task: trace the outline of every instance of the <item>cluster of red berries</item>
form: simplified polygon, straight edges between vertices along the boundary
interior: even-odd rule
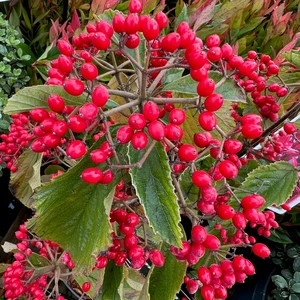
[[[29,132],[30,128],[29,126],[29,122],[27,114],[23,113],[21,114],[15,114],[11,115],[13,121],[10,127],[10,130],[8,134],[1,134],[0,138],[1,138],[2,142],[0,144],[0,163],[5,162],[7,168],[11,170],[11,172],[17,172],[17,161],[18,157],[22,154],[23,150],[27,147],[33,136]]]
[[[140,219],[138,215],[132,212],[128,213],[122,209],[118,209],[110,211],[111,223],[116,222],[119,224],[119,231],[124,237],[117,237],[115,233],[112,233],[113,241],[113,245],[106,252],[102,254],[97,257],[96,268],[105,268],[109,260],[113,260],[116,265],[119,266],[123,265],[128,258],[130,260],[130,264],[133,269],[139,269],[143,267],[148,259],[156,266],[159,267],[163,266],[164,262],[164,257],[160,250],[155,249],[149,252],[147,249],[142,247],[139,243],[139,237],[135,233],[135,228],[140,224]]]

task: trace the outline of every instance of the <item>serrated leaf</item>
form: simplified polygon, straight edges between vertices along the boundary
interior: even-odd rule
[[[179,208],[177,201],[177,197],[174,191],[170,175],[171,171],[168,161],[168,157],[163,146],[159,143],[156,144],[145,161],[141,168],[131,168],[130,173],[134,187],[142,205],[143,205],[146,215],[149,221],[149,225],[153,228],[154,232],[157,232],[161,235],[162,239],[170,244],[180,247],[182,243],[180,239],[182,235],[181,230],[178,224],[180,221]],[[130,164],[138,162],[143,156],[146,150],[140,151],[135,150],[130,145],[129,150],[129,158]]]
[[[50,94],[59,94],[65,101],[66,105],[80,105],[85,103],[86,97],[85,93],[79,96],[72,96],[67,93],[62,86],[42,85],[38,85],[36,86],[26,87],[20,90],[9,99],[7,104],[4,109],[4,113],[8,114],[12,114],[16,113],[25,112],[37,107],[44,108],[48,109],[47,99]]]
[[[104,277],[103,284],[100,296],[96,299],[103,300],[122,300],[121,296],[119,292],[119,288],[123,280],[123,266],[120,267],[115,265],[114,261],[110,261],[106,267]]]
[[[170,254],[169,247],[166,243],[164,243],[161,250],[165,257],[165,262],[163,266],[159,268],[157,267],[154,268],[150,278],[149,290],[150,298],[152,300],[174,300],[177,292],[180,290],[186,270],[186,263],[177,261],[174,255]]]
[[[174,68],[167,70],[167,71],[164,76],[162,80],[162,86],[172,83],[173,81],[178,79],[181,78],[182,74],[183,74],[184,70],[183,68]]]
[[[274,275],[273,277],[272,275],[272,280],[276,286],[280,288],[280,289],[287,288],[288,286],[287,282],[282,276],[278,275]]]
[[[217,87],[214,92],[222,94],[224,99],[225,100],[229,101],[242,102],[246,103],[246,97],[244,92],[236,83],[233,79],[229,78]],[[197,95],[197,91],[196,93],[198,83],[192,79],[190,75],[186,75],[170,83],[163,87],[163,91],[171,91],[179,93],[193,95]],[[219,72],[213,71],[209,71],[209,77],[213,79],[216,84],[223,79],[223,75]]]
[[[84,182],[80,177],[83,170],[94,165],[89,158],[89,153],[94,149],[98,148],[105,138],[100,138],[93,146],[77,165],[72,168],[66,173],[55,178],[50,184],[46,184],[36,193],[34,205],[36,208],[37,218],[32,218],[29,225],[34,227],[34,231],[43,238],[56,241],[60,246],[69,252],[76,265],[77,272],[86,271],[90,271],[95,262],[93,256],[98,255],[100,251],[105,250],[111,243],[111,239],[110,232],[112,231],[109,219],[109,215],[114,193],[114,187],[120,180],[121,176],[120,172],[115,172],[115,176],[114,181],[107,185],[97,184],[90,185]],[[126,152],[123,146],[118,146],[116,150],[120,155],[119,157]],[[102,164],[100,168],[107,169],[106,164]],[[111,131],[117,130],[118,126],[114,126]]]
[[[286,201],[292,194],[297,182],[298,178],[298,173],[296,169],[290,163],[283,161],[279,161],[268,165],[259,167],[250,172],[245,180],[241,185],[241,187],[244,191],[236,191],[235,193],[239,199],[252,193],[258,192],[260,195],[264,197],[266,201],[262,209],[266,208],[273,204],[280,205]]]
[[[18,167],[17,171],[11,174],[11,178],[9,186],[10,190],[14,196],[26,206],[31,208],[32,202],[31,198],[33,194],[35,189],[39,187],[41,183],[40,171],[42,159],[42,153],[36,153],[28,149],[24,152],[22,154],[18,159]]]

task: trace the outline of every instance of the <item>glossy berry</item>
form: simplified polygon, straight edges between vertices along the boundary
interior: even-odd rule
[[[140,0],[132,0],[129,2],[129,6],[128,11],[131,13],[137,13],[137,14],[141,13],[143,8],[141,3]]]
[[[193,184],[194,184],[199,188],[204,188],[212,184],[212,179],[210,175],[206,172],[202,170],[198,170],[194,172],[193,172],[192,176],[192,180]]]
[[[137,48],[140,42],[140,38],[138,34],[130,34],[127,38],[125,44],[126,47],[130,49],[134,49]]]
[[[109,98],[109,94],[107,89],[106,87],[102,85],[99,85],[95,87],[92,93],[92,101],[96,106],[101,107],[105,106]]]
[[[202,133],[195,133],[193,138],[194,142],[198,147],[203,148],[208,146],[212,140],[212,136],[209,132],[206,132]]]
[[[99,50],[107,50],[110,46],[110,38],[105,34],[101,32],[98,32],[93,35],[93,43],[94,47],[95,47]]]
[[[213,94],[215,87],[215,83],[213,79],[208,78],[200,81],[197,86],[197,92],[199,96],[203,97],[207,97]]]
[[[94,149],[96,150],[91,151],[90,156],[91,160],[95,163],[98,164],[100,164],[106,161],[107,157],[107,155],[105,151],[98,149]]]
[[[240,120],[241,124],[244,125],[248,124],[253,125],[261,125],[259,124],[263,121],[262,120],[261,116],[260,116],[256,114],[247,114],[243,116],[242,116]]]
[[[176,51],[179,47],[180,45],[180,36],[178,33],[174,32],[172,33],[170,33],[163,38],[161,42],[161,46],[164,51],[168,52],[172,52]]]
[[[292,133],[296,132],[297,128],[296,127],[293,123],[285,123],[283,128],[286,133],[289,134],[294,134]]]
[[[216,210],[217,214],[220,218],[220,219],[224,220],[228,220],[232,219],[235,214],[235,210],[230,205],[224,204],[220,204],[217,208]]]
[[[223,96],[220,94],[211,94],[210,96],[206,98],[204,102],[204,107],[205,105],[206,110],[213,112],[218,110],[222,107],[224,100]]]
[[[157,267],[162,267],[164,265],[164,261],[165,261],[164,257],[161,251],[156,249],[151,251],[149,257],[152,263]]]
[[[204,242],[207,236],[207,232],[205,228],[206,227],[204,227],[200,225],[196,225],[194,226],[193,227],[191,233],[192,240],[198,243],[200,243]]]
[[[138,150],[142,150],[146,147],[148,143],[148,139],[147,134],[141,131],[139,132],[135,132],[132,137],[131,140],[131,144],[134,149]]]
[[[242,135],[246,138],[250,139],[254,139],[258,138],[262,135],[263,131],[263,129],[260,125],[250,124],[245,124],[247,125],[243,125],[242,130]]]
[[[61,39],[60,39],[57,44],[57,47],[60,53],[65,55],[67,56],[71,56],[74,52],[74,50],[72,46],[68,41]]]
[[[84,293],[88,292],[91,288],[91,283],[89,282],[84,282],[82,286],[82,290]]]
[[[219,239],[215,236],[210,234],[208,234],[206,239],[203,243],[203,246],[208,249],[211,250],[218,250],[221,244]]]
[[[201,294],[204,300],[213,300],[215,295],[215,293],[214,288],[210,285],[204,285],[201,289]]]
[[[166,15],[166,14],[161,11],[159,12],[155,15],[155,19],[158,24],[160,29],[164,29],[168,24],[169,21],[167,16]]]
[[[71,78],[66,80],[65,81],[63,85],[63,86],[66,92],[73,96],[78,96],[82,94],[84,90],[84,85],[82,81],[76,78]]]
[[[125,19],[124,28],[126,33],[128,34],[132,34],[136,33],[139,29],[139,16],[135,14],[129,14]]]
[[[156,103],[152,102],[153,101],[149,101],[145,103],[143,109],[143,114],[148,121],[152,121],[156,120],[159,116],[159,109]]]
[[[158,37],[160,30],[160,28],[156,20],[154,19],[149,19],[149,21],[145,23],[145,24],[142,29],[143,34],[146,40],[148,40],[148,41],[156,39]]]
[[[128,124],[132,129],[137,130],[143,130],[146,125],[147,120],[146,119],[144,115],[139,113],[135,113],[131,115],[128,120]]]
[[[186,114],[184,110],[179,108],[176,108],[172,110],[169,115],[169,119],[170,123],[178,125],[180,125],[184,122],[186,118]]]
[[[156,120],[151,122],[150,122],[148,126],[148,132],[151,138],[155,140],[160,141],[165,137],[165,126],[160,121]]]
[[[269,257],[271,253],[268,247],[265,245],[261,243],[256,243],[252,248],[252,252],[259,257],[264,258],[265,258]]]
[[[102,177],[102,171],[100,169],[93,167],[92,168],[88,168],[83,171],[81,175],[82,180],[90,184],[94,184],[100,181]]]
[[[265,200],[262,196],[255,194],[252,195],[244,196],[241,201],[241,206],[242,204],[243,208],[255,208],[255,209],[259,208],[264,205],[265,201]]]
[[[219,165],[219,170],[222,175],[226,178],[228,179],[232,179],[236,177],[238,174],[238,169],[234,163],[228,160],[223,160]]]
[[[124,15],[120,13],[116,13],[114,17],[113,18],[112,25],[115,32],[119,33],[123,33],[125,30],[125,17]]]
[[[36,122],[41,123],[45,118],[49,117],[49,115],[47,111],[45,109],[41,108],[35,108],[31,110],[30,110],[29,114],[31,119]]]
[[[211,112],[209,111],[205,111],[201,113],[200,113],[198,117],[198,121],[200,125],[203,129],[207,131],[211,131],[216,127],[217,123],[217,119],[215,115]]]
[[[97,117],[98,111],[98,107],[93,103],[89,102],[82,105],[79,110],[79,116],[83,118],[84,119],[88,120],[92,120]]]
[[[180,140],[183,136],[184,135],[183,130],[181,127],[175,124],[167,124],[165,127],[165,134],[166,138],[167,138],[172,141],[176,141]]]
[[[198,155],[198,153],[195,147],[189,144],[184,144],[179,148],[178,152],[178,156],[181,161],[188,162],[192,161],[196,159]]]
[[[69,117],[68,121],[68,125],[70,129],[74,132],[78,133],[82,132],[87,128],[87,124],[86,120],[81,117],[78,115],[73,115]]]
[[[128,125],[122,125],[118,130],[116,136],[116,141],[121,144],[125,144],[129,142],[131,139],[134,133],[134,129]]]
[[[96,66],[92,63],[88,63],[83,63],[80,68],[80,72],[83,78],[87,80],[95,80],[98,75],[98,70]]]
[[[224,143],[224,148],[223,148],[225,153],[228,154],[235,154],[242,150],[243,145],[239,140],[233,139],[226,139]]]
[[[73,140],[75,141],[70,142],[67,147],[66,152],[68,156],[72,159],[78,159],[82,157],[87,151],[87,149],[85,145],[82,141],[78,140]]]
[[[205,285],[209,285],[211,282],[212,278],[210,270],[207,268],[202,266],[202,267],[199,268],[197,272],[198,274],[198,278],[204,286]]]
[[[51,110],[57,113],[61,113],[65,107],[65,103],[63,99],[63,98],[56,94],[51,94],[47,99],[48,105]]]

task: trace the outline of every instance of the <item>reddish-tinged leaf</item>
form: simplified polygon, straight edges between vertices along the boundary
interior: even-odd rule
[[[93,13],[97,15],[101,14],[106,10],[111,8],[117,4],[118,2],[118,0],[93,0],[91,4],[91,9]]]
[[[285,6],[284,3],[275,8],[272,14],[272,20],[274,25],[276,25],[279,19],[281,19],[282,16],[284,11]]]
[[[55,22],[51,19],[52,26],[51,27],[49,31],[49,36],[50,42],[56,41],[58,39],[60,31],[59,28],[59,22],[58,18]]]
[[[274,62],[278,65],[280,65],[284,60],[284,58],[282,54],[291,50],[294,48],[297,42],[300,38],[300,32],[296,33],[293,39],[293,40],[280,50],[278,54],[274,60]]]
[[[119,1],[117,0],[106,0],[105,3],[105,10],[111,9],[112,8],[116,5],[117,5]]]
[[[74,33],[76,30],[76,29],[80,28],[81,24],[77,11],[78,10],[75,10],[72,17],[70,25],[70,26],[72,29]]]
[[[282,0],[277,0],[265,13],[265,15],[271,13],[275,8],[276,10],[276,8],[281,1]]]
[[[193,30],[195,30],[195,31],[203,24],[209,21],[213,16],[214,9],[216,2],[216,0],[207,0],[194,12],[190,15],[189,20],[190,18],[190,25],[193,26]]]

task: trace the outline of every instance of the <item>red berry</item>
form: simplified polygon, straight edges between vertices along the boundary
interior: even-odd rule
[[[218,216],[223,220],[228,220],[232,219],[235,214],[235,210],[230,205],[224,204],[219,204],[216,210]]]
[[[196,81],[200,81],[205,79],[208,78],[208,70],[204,67],[203,67],[199,69],[191,69],[190,72],[191,77]]]
[[[139,132],[135,132],[132,137],[131,140],[131,144],[134,149],[138,150],[142,150],[146,147],[148,143],[148,139],[147,134],[141,131]]]
[[[219,239],[215,236],[210,234],[208,234],[206,240],[203,242],[203,246],[208,249],[213,251],[214,250],[218,250],[221,244]]]
[[[73,140],[75,141],[70,142],[68,146],[67,147],[66,152],[69,157],[73,159],[78,159],[82,157],[87,151],[87,149],[85,145],[82,141],[78,140]]]
[[[89,282],[84,282],[82,286],[82,290],[84,293],[88,292],[91,288],[91,283]]]
[[[99,164],[100,164],[106,161],[107,157],[106,151],[105,153],[104,151],[99,149],[94,149],[96,150],[91,151],[90,156],[91,159],[94,163]]]
[[[155,140],[160,141],[165,137],[165,126],[160,121],[156,120],[151,122],[150,122],[148,126],[148,132],[151,138]]]
[[[284,131],[288,134],[292,134],[297,131],[297,130],[296,126],[292,123],[285,123],[284,126]]]
[[[130,34],[127,38],[126,43],[125,41],[125,46],[130,49],[134,49],[137,48],[140,42],[140,38],[138,34]]]
[[[201,290],[201,294],[204,300],[213,300],[215,295],[214,288],[210,285],[205,285],[203,286],[202,286]]]
[[[160,29],[164,29],[168,24],[169,21],[167,16],[166,15],[166,14],[161,11],[159,12],[155,15],[155,20],[156,20],[158,24]]]
[[[172,52],[176,51],[179,47],[180,45],[180,36],[178,33],[174,32],[172,33],[170,33],[163,38],[161,42],[161,46],[164,51],[168,52]]]
[[[201,45],[198,43],[194,43],[186,49],[185,56],[188,62],[188,63],[192,69],[199,69],[203,67],[207,61],[207,57],[206,52],[203,51]]]
[[[128,9],[129,13],[137,13],[137,14],[141,13],[143,8],[141,3],[140,0],[131,0],[129,3],[129,7]]]
[[[154,19],[149,19],[148,22],[145,23],[142,29],[143,34],[146,40],[148,40],[148,41],[156,39],[159,36],[160,28],[156,20]]]
[[[212,179],[210,175],[204,171],[202,170],[196,170],[192,175],[192,181],[196,186],[200,188],[204,188],[212,184]]]
[[[239,212],[238,212],[233,216],[232,221],[233,225],[238,229],[245,229],[247,225],[247,220],[243,213]]]
[[[203,148],[208,146],[212,140],[212,137],[210,133],[209,132],[205,132],[203,133],[195,133],[194,136],[194,142],[198,147]]]
[[[208,78],[200,81],[197,86],[197,92],[199,96],[207,97],[213,94],[215,87],[215,83],[213,79]]]
[[[81,176],[82,180],[90,184],[94,184],[99,182],[101,180],[102,176],[102,171],[100,169],[93,167],[92,168],[88,168],[83,171]]]
[[[184,133],[183,134],[183,130],[180,126],[173,124],[167,124],[165,127],[165,134],[166,138],[172,141],[178,141],[182,138]]]
[[[249,195],[242,198],[241,203],[241,204],[243,207],[244,208],[255,208],[255,209],[259,208],[264,205],[265,201],[265,200],[262,196],[255,194],[251,195]]]
[[[209,111],[205,111],[201,113],[200,113],[198,117],[198,121],[200,125],[203,129],[207,131],[211,131],[216,127],[217,123],[217,119],[215,115],[211,112]]]
[[[103,175],[99,182],[99,183],[104,184],[108,184],[114,180],[114,174],[111,170],[107,170],[103,172],[102,175]]]
[[[238,174],[238,169],[234,163],[228,160],[223,160],[219,165],[219,170],[222,175],[226,178],[228,179],[232,179],[236,177]]]
[[[205,108],[209,111],[213,112],[218,110],[222,107],[224,100],[223,96],[220,94],[211,94],[210,96],[205,99],[204,104]]]
[[[157,249],[151,251],[149,257],[152,263],[157,267],[162,267],[164,264],[164,257],[161,251],[157,250]]]
[[[133,245],[133,246],[129,248],[128,253],[128,258],[132,259],[133,260],[137,260],[141,258],[144,254],[144,248],[143,250],[142,246],[138,245]]]
[[[241,124],[244,125],[248,124],[253,125],[261,125],[259,124],[263,121],[262,120],[261,116],[260,116],[256,114],[247,114],[243,116],[242,116],[240,120]]]
[[[243,145],[239,140],[233,139],[227,139],[224,143],[224,148],[223,148],[225,153],[228,154],[235,154],[239,152],[242,149]]]
[[[125,32],[129,34],[133,34],[137,32],[139,29],[139,16],[135,14],[130,14],[126,17],[124,25]]]
[[[57,47],[61,54],[63,54],[67,56],[71,56],[74,52],[74,50],[72,46],[68,41],[60,39],[57,44]]]
[[[135,113],[130,116],[128,120],[128,125],[135,130],[143,130],[146,125],[146,121],[147,121],[144,115],[139,113]]]
[[[119,33],[123,33],[125,30],[125,16],[123,14],[119,13],[117,13],[113,18],[112,25],[115,32]]]
[[[205,228],[203,226],[199,225],[196,225],[192,228],[191,235],[192,240],[198,243],[203,243],[205,240],[207,236],[207,232]]]
[[[87,123],[85,119],[82,118],[78,115],[72,115],[69,119],[68,121],[68,125],[70,129],[74,132],[79,133],[83,132],[87,127]]]
[[[262,135],[263,131],[263,129],[260,125],[250,124],[245,124],[247,125],[243,125],[242,130],[242,135],[246,138],[250,139],[254,139],[258,138]]]
[[[36,122],[40,123],[45,119],[49,117],[49,115],[47,111],[45,109],[41,108],[35,108],[31,110],[30,110],[29,114],[31,119]]]
[[[85,78],[87,80],[95,80],[98,75],[98,70],[96,66],[92,63],[86,62],[88,63],[83,63],[80,68],[80,72],[84,79]]]
[[[268,247],[265,245],[261,243],[256,243],[252,248],[252,252],[259,257],[264,258],[265,258],[269,257],[271,253]]]
[[[93,43],[94,47],[95,47],[99,50],[107,50],[110,46],[110,38],[105,34],[101,32],[98,32],[93,35]]]
[[[109,94],[107,89],[105,86],[101,85],[95,87],[92,93],[92,101],[95,105],[99,107],[103,107],[107,102],[109,98]]]
[[[129,142],[131,139],[134,133],[134,130],[128,125],[122,125],[118,130],[116,136],[116,141],[121,144],[125,144]]]
[[[93,103],[89,102],[82,105],[79,110],[79,116],[83,118],[84,119],[88,120],[92,120],[97,117],[98,111],[98,107]]]
[[[71,78],[66,80],[65,81],[63,85],[63,86],[66,92],[73,96],[78,96],[82,94],[84,90],[84,86],[83,82],[78,79],[74,78]]]
[[[198,278],[204,286],[205,285],[209,285],[211,283],[212,277],[209,269],[205,267],[203,267],[203,266],[199,268],[197,272],[198,274]]]
[[[186,284],[186,287],[190,295],[191,294],[195,294],[197,291],[199,287],[199,285],[197,281],[195,280],[191,280],[193,279],[189,280]]]
[[[220,38],[217,34],[213,34],[209,36],[208,37],[206,43],[207,47],[210,48],[215,46],[219,46],[221,42]]]
[[[169,115],[169,119],[170,123],[177,124],[175,125],[180,125],[184,122],[186,118],[186,114],[184,110],[179,108],[176,108],[172,110]]]
[[[49,108],[53,111],[57,113],[61,113],[65,107],[65,103],[63,99],[63,98],[56,94],[51,94],[48,98],[47,100]]]
[[[196,159],[198,155],[198,153],[195,147],[189,144],[184,144],[179,148],[178,152],[178,156],[181,161],[188,162],[192,161]]]
[[[156,103],[152,102],[153,101],[149,101],[145,103],[143,109],[143,113],[145,117],[148,121],[152,121],[156,120],[159,116],[159,109]]]

